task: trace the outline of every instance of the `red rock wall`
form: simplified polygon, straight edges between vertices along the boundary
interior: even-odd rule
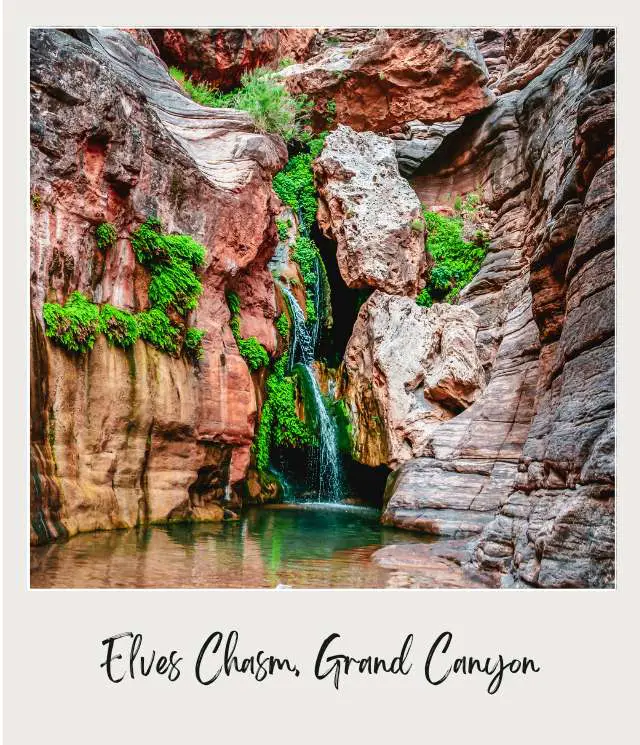
[[[31,36],[31,190],[39,199],[32,200],[31,259],[32,345],[32,520],[34,541],[83,530],[134,525],[139,519],[164,520],[178,514],[217,518],[228,481],[237,482],[246,471],[256,418],[256,399],[252,379],[232,336],[224,293],[227,286],[238,290],[245,307],[243,323],[271,350],[276,343],[272,320],[276,312],[272,278],[266,264],[277,240],[274,217],[279,204],[271,189],[271,176],[286,163],[286,151],[281,139],[256,133],[247,115],[204,109],[184,97],[158,58],[123,32],[112,30],[87,35],[90,46],[60,31],[38,30]],[[94,300],[136,311],[145,307],[148,275],[136,261],[127,236],[154,212],[170,232],[188,233],[207,247],[208,256],[203,275],[204,293],[189,322],[208,331],[204,339],[204,358],[199,367],[161,353],[139,340],[130,352],[110,347],[102,337],[89,355],[69,355],[45,338],[41,308],[46,300],[62,302],[72,290],[81,290]],[[100,253],[92,233],[102,221],[114,223],[118,234],[116,245]]]

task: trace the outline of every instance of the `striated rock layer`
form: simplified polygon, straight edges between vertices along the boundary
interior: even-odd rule
[[[313,165],[319,197],[318,222],[325,235],[337,241],[337,260],[341,276],[348,287],[371,287],[389,293],[415,296],[425,268],[424,233],[421,206],[416,194],[399,172],[392,141],[371,133],[358,133],[341,125],[326,138],[323,151]]]
[[[344,370],[347,380],[342,394],[350,406],[354,428],[354,456],[372,467],[384,463],[394,466],[421,455],[431,454],[429,436],[442,422],[450,419],[473,402],[484,388],[484,374],[475,346],[478,317],[470,309],[444,304],[437,304],[428,309],[419,306],[409,298],[398,297],[376,291],[361,308],[345,353]]]
[[[222,514],[221,502],[246,471],[256,417],[255,391],[247,366],[239,354],[228,323],[225,287],[237,289],[243,303],[243,321],[270,351],[277,345],[272,320],[276,312],[272,279],[266,265],[277,239],[274,220],[279,204],[271,189],[271,176],[286,163],[286,151],[281,139],[257,133],[246,113],[205,109],[185,98],[159,58],[123,31],[105,30],[82,33],[86,43],[55,30],[36,30],[31,33],[31,260],[32,352],[31,363],[32,541],[42,541],[82,530],[130,526],[142,520],[166,520],[175,517],[218,519]],[[136,311],[146,307],[148,274],[136,261],[128,237],[151,214],[157,214],[168,231],[191,234],[207,248],[203,295],[189,322],[205,329],[204,358],[198,367],[162,354],[139,340],[129,352],[109,347],[101,337],[89,355],[69,355],[45,337],[41,310],[45,300],[63,302],[73,290],[83,291],[94,301]],[[104,220],[114,224],[118,235],[115,245],[101,252],[96,248],[94,228]]]
[[[385,131],[415,119],[428,123],[450,121],[480,111],[492,103],[495,96],[486,88],[487,68],[469,33],[463,29],[444,30],[422,29],[380,29],[372,39],[369,35],[351,40],[339,35],[334,42],[303,63],[285,68],[279,73],[292,94],[307,94],[314,102],[314,125],[320,129],[333,120],[359,131]]]
[[[463,292],[459,303],[479,315],[477,345],[489,381],[481,396],[462,413],[437,427],[424,444],[432,449],[431,457],[408,461],[390,477],[384,520],[396,525],[450,535],[481,533],[471,561],[480,568],[504,572],[503,584],[550,587],[609,586],[614,580],[614,193],[614,43],[612,31],[587,31],[523,91],[504,94],[490,110],[469,120],[443,144],[413,183],[422,201],[430,205],[445,204],[456,195],[481,189],[483,198],[496,213],[489,254],[479,274]]]

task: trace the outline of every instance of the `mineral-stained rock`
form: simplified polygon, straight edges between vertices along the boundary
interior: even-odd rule
[[[451,121],[483,109],[495,99],[486,87],[487,68],[469,33],[462,29],[447,30],[413,29],[381,29],[374,38],[355,43],[337,38],[336,42],[302,64],[287,67],[279,73],[292,93],[309,95],[315,104],[314,126],[319,129],[325,128],[327,121],[334,120],[358,131],[383,131],[416,119],[426,123]]]
[[[337,240],[337,259],[342,278],[349,287],[371,287],[395,294],[415,295],[425,267],[424,228],[420,203],[415,193],[399,172],[392,141],[372,133],[358,133],[345,126],[340,126],[326,138],[323,151],[314,164],[319,196],[318,220],[324,234]]]
[[[123,31],[107,30],[85,32],[86,43],[56,30],[33,30],[31,37],[31,142],[32,464],[32,539],[41,541],[81,530],[129,526],[139,521],[220,517],[219,505],[247,470],[256,416],[256,404],[253,381],[232,337],[224,292],[233,283],[245,305],[243,322],[269,349],[275,349],[273,281],[266,265],[276,240],[274,217],[279,205],[271,189],[271,177],[287,160],[281,139],[257,133],[246,113],[206,109],[185,98],[160,59]],[[204,356],[199,366],[166,356],[139,340],[130,351],[109,347],[101,336],[87,355],[69,355],[44,336],[42,307],[45,300],[61,302],[75,289],[84,292],[94,301],[136,311],[146,307],[148,274],[136,261],[128,237],[150,214],[157,214],[167,231],[191,234],[208,249],[203,278],[204,293],[189,323],[206,330]],[[95,245],[95,227],[106,220],[116,226],[116,245],[101,251]]]
[[[441,422],[449,419],[472,403],[484,386],[484,374],[474,346],[478,317],[470,310],[440,303],[428,309],[419,306],[412,300],[376,291],[362,307],[346,351],[344,363],[347,383],[343,394],[351,409],[357,434],[354,447],[358,459],[372,466],[385,462],[393,466],[428,452],[428,436]]]
[[[160,55],[170,65],[176,65],[197,81],[206,81],[214,87],[226,90],[239,86],[243,73],[259,67],[275,68],[280,60],[301,61],[307,58],[309,47],[316,35],[316,29],[280,29],[268,28],[246,29],[200,29],[151,29],[150,32],[158,47]]]
[[[464,412],[435,428],[427,443],[432,456],[403,464],[389,479],[385,522],[447,535],[482,530],[471,562],[482,569],[504,571],[503,586],[610,586],[614,579],[614,291],[614,258],[613,79],[613,32],[587,31],[523,90],[501,96],[493,110],[467,121],[435,153],[413,185],[426,204],[442,204],[457,194],[479,190],[497,216],[485,265],[461,296],[460,305],[473,309],[481,320],[476,342],[489,380],[481,396]]]

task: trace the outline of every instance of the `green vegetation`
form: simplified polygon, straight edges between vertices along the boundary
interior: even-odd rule
[[[416,232],[421,232],[424,230],[425,226],[424,221],[419,218],[415,218],[411,223],[411,229]]]
[[[133,345],[140,335],[138,324],[135,317],[131,314],[107,304],[103,306],[100,312],[100,330],[106,335],[108,342],[112,345],[127,348]]]
[[[293,60],[293,59],[285,57],[280,60],[277,66],[278,71],[290,66],[291,66],[297,63]]]
[[[42,204],[41,195],[37,192],[33,192],[31,195],[31,202],[33,207],[35,211],[40,211]]]
[[[221,92],[206,83],[196,83],[189,79],[184,72],[174,66],[168,70],[172,76],[192,99],[201,105],[214,108],[233,108],[246,111],[252,118],[257,130],[279,134],[287,142],[299,134],[309,112],[310,104],[306,96],[292,96],[281,81],[272,72],[262,67],[246,73],[242,76],[240,88],[229,92]]]
[[[345,452],[350,453],[352,448],[352,443],[353,429],[349,410],[344,400],[342,399],[333,400],[329,399],[328,402],[331,408],[331,412],[337,426],[337,433],[338,447]]]
[[[180,329],[173,325],[165,312],[159,308],[151,308],[150,310],[139,313],[136,318],[138,323],[140,337],[151,345],[168,354],[173,355],[177,355],[180,333]]]
[[[113,225],[105,222],[97,226],[95,232],[96,242],[99,249],[103,250],[112,246],[115,242],[117,238],[117,231]]]
[[[291,219],[284,220],[276,219],[276,224],[278,235],[280,241],[285,241],[288,237],[288,233],[291,226]]]
[[[199,361],[203,358],[204,354],[202,346],[202,340],[207,331],[193,327],[191,327],[186,331],[183,343],[183,351],[188,358],[194,363]]]
[[[322,133],[321,135],[307,142],[308,152],[299,153],[291,158],[283,169],[273,177],[273,189],[282,201],[293,209],[295,213],[300,213],[307,228],[311,227],[316,218],[317,206],[317,200],[313,172],[311,164],[320,153],[324,144],[326,133]]]
[[[276,330],[283,339],[288,340],[290,332],[290,324],[289,319],[286,313],[282,313],[276,320],[275,325]]]
[[[256,464],[260,472],[268,469],[271,446],[303,447],[311,443],[312,437],[307,425],[298,418],[295,405],[296,391],[296,385],[295,378],[286,374],[288,359],[288,354],[286,353],[275,362],[273,371],[267,378],[265,386],[266,396],[254,445]]]
[[[45,303],[43,307],[43,315],[45,323],[45,334],[58,344],[69,351],[83,353],[89,351],[94,345],[96,337],[100,330],[100,315],[99,308],[80,292],[76,291],[69,296],[64,306],[54,303]]]
[[[471,194],[464,201],[459,198],[455,201],[459,207],[457,216],[449,217],[424,210],[427,233],[426,249],[435,261],[429,282],[416,299],[417,304],[428,307],[435,302],[451,302],[473,278],[480,268],[488,250],[488,236],[482,231],[477,231],[472,242],[466,241],[463,236],[463,225],[462,214],[475,211],[479,203],[479,196]]]
[[[130,236],[137,260],[150,270],[149,298],[150,308],[135,315],[107,304],[100,308],[79,292],[72,293],[64,306],[54,303],[45,303],[43,310],[46,334],[69,351],[84,353],[92,348],[98,333],[104,333],[109,344],[129,349],[139,337],[167,354],[176,355],[181,351],[194,362],[202,358],[202,339],[204,331],[191,328],[185,329],[186,323],[171,320],[169,312],[183,316],[190,310],[195,309],[202,290],[202,285],[196,273],[205,261],[205,249],[189,235],[165,235],[157,218],[151,217]],[[106,222],[96,228],[96,241],[100,249],[112,246],[116,236],[115,228]]]
[[[252,372],[257,370],[269,364],[269,356],[265,349],[259,342],[255,336],[247,338],[242,337],[240,333],[240,313],[241,307],[239,297],[234,291],[229,291],[226,296],[229,309],[231,314],[230,327],[241,355],[244,359]]]

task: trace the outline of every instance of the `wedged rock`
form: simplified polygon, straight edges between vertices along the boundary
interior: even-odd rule
[[[376,291],[361,308],[345,353],[344,368],[346,379],[343,395],[350,407],[354,421],[354,454],[357,459],[371,466],[387,463],[393,466],[430,451],[429,434],[442,422],[450,419],[473,402],[484,388],[484,373],[476,351],[475,341],[478,319],[474,311],[445,304],[437,304],[428,309],[416,305],[413,300]]]
[[[375,131],[382,132],[416,119],[428,124],[455,120],[486,108],[495,100],[487,86],[487,68],[468,31],[462,29],[444,30],[422,29],[380,29],[374,38],[355,43],[336,38],[336,42],[302,64],[285,68],[279,74],[293,94],[307,94],[315,102],[314,127],[324,129],[328,120],[345,124],[358,131]]]
[[[462,117],[452,122],[445,122],[426,125],[419,121],[411,122],[404,125],[402,135],[394,135],[393,138],[400,171],[403,176],[409,177],[438,149],[448,135],[455,131],[462,125],[464,118]]]
[[[318,222],[326,236],[336,239],[338,265],[342,278],[349,287],[371,287],[388,293],[415,296],[425,267],[424,230],[420,201],[408,182],[400,176],[392,140],[369,132],[359,133],[345,126],[340,126],[327,137],[322,153],[313,165],[319,194]]]
[[[275,69],[279,61],[286,59],[298,62],[307,58],[310,46],[316,35],[316,29],[281,29],[267,28],[245,29],[218,29],[198,28],[194,29],[149,29],[150,33],[157,46],[160,56],[170,65],[175,65],[184,71],[195,81],[206,82],[216,88],[228,90],[238,86],[244,73],[259,67]]]
[[[214,506],[234,495],[230,488],[245,476],[256,419],[256,398],[253,381],[229,328],[225,289],[232,281],[245,303],[247,327],[270,349],[275,349],[275,293],[267,263],[277,239],[274,217],[280,204],[271,190],[271,176],[286,163],[286,148],[279,138],[258,133],[246,113],[203,108],[185,97],[159,58],[124,31],[106,30],[83,31],[83,41],[56,30],[34,30],[31,35],[31,211],[32,396],[32,540],[44,541],[82,530],[131,526],[143,521],[181,518],[214,519],[222,513]],[[206,330],[203,359],[198,366],[164,355],[139,340],[129,352],[108,346],[102,336],[88,355],[69,355],[45,337],[41,306],[47,301],[63,302],[74,289],[96,301],[136,312],[146,307],[149,275],[136,261],[128,237],[151,213],[159,216],[167,231],[190,234],[207,248],[207,262],[202,273],[204,291],[189,323]],[[105,220],[116,226],[116,245],[98,251],[94,231]]]

